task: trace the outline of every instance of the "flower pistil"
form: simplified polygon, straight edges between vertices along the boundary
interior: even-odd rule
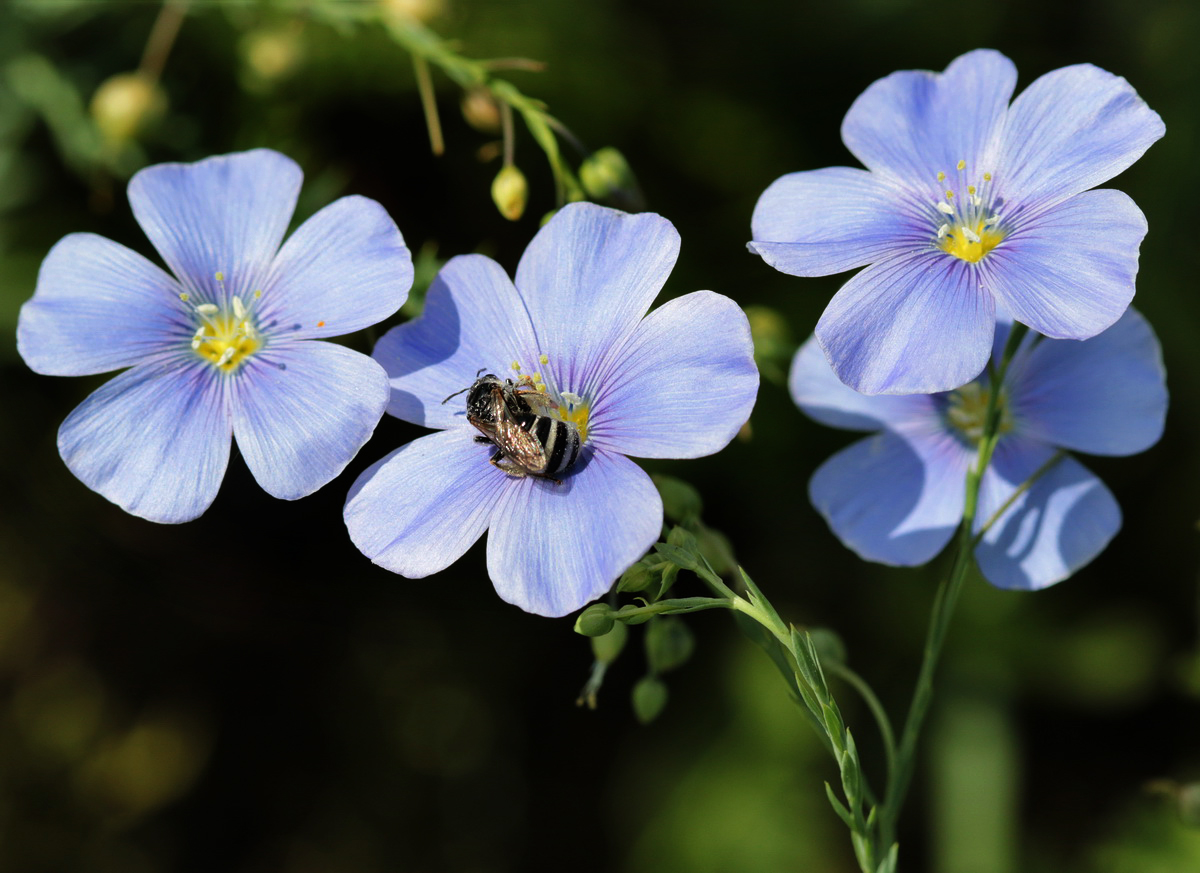
[[[978,262],[1000,243],[1008,233],[1000,225],[1002,218],[992,201],[992,173],[984,172],[977,185],[966,177],[966,160],[958,160],[956,167],[958,179],[954,187],[944,187],[943,198],[936,203],[939,220],[935,243],[942,251],[971,263]],[[947,174],[939,171],[937,178],[939,185],[946,186]]]

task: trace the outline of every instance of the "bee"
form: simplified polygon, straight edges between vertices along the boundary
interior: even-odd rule
[[[466,412],[468,422],[481,432],[476,441],[494,444],[497,450],[489,461],[505,473],[518,478],[529,476],[544,478],[561,485],[560,476],[568,471],[578,460],[582,446],[579,430],[575,424],[545,413],[558,407],[550,396],[540,391],[526,377],[518,382],[502,379],[481,369],[472,385],[447,397],[443,404],[459,394],[467,393]]]

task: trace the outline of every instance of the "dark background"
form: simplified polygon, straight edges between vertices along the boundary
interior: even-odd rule
[[[505,222],[487,193],[499,164],[477,155],[495,138],[464,123],[455,86],[435,71],[447,153],[431,156],[410,60],[377,25],[337,30],[316,3],[193,3],[161,76],[169,106],[160,122],[115,153],[99,150],[86,106],[102,81],[138,67],[158,3],[14,1],[0,6],[0,328],[0,561],[0,871],[463,871],[854,871],[847,837],[822,794],[836,773],[767,661],[720,613],[692,616],[697,654],[669,678],[670,703],[656,723],[639,727],[629,708],[629,689],[646,670],[637,628],[591,711],[574,705],[592,657],[570,622],[526,615],[493,595],[479,546],[442,575],[409,581],[372,566],[348,541],[339,510],[355,475],[420,430],[388,418],[345,474],[312,497],[290,504],[265,496],[236,455],[214,506],[197,522],[163,527],[127,515],[74,480],[57,455],[54,433],[64,416],[107,377],[58,380],[26,370],[11,338],[43,255],[66,232],[95,231],[152,256],[123,196],[128,174],[145,164],[268,146],[295,157],[307,174],[297,222],[340,193],[366,194],[387,206],[415,253],[487,252],[511,270],[554,199],[551,172],[523,127],[515,153],[532,186],[526,217]],[[999,48],[1017,62],[1022,87],[1050,69],[1086,60],[1126,77],[1167,123],[1167,136],[1118,181],[1149,217],[1136,302],[1162,338],[1173,402],[1163,442],[1135,459],[1085,459],[1122,502],[1125,528],[1096,563],[1042,594],[1001,593],[978,579],[968,585],[948,644],[935,707],[901,836],[903,870],[966,873],[1200,870],[1200,830],[1187,828],[1154,780],[1200,780],[1197,554],[1200,336],[1196,221],[1200,6],[1183,0],[946,5],[903,0],[811,2],[447,0],[428,21],[470,57],[534,57],[548,69],[504,75],[562,119],[588,147],[616,146],[630,159],[650,208],[675,222],[684,244],[666,296],[706,287],[778,312],[800,342],[844,277],[802,280],[774,272],[744,250],[756,196],[781,173],[852,162],[837,134],[845,109],[870,82],[896,69],[938,68],[975,46]],[[805,499],[807,476],[850,437],[803,419],[779,382],[764,380],[749,436],[714,458],[645,466],[692,482],[704,494],[706,523],[728,534],[741,561],[791,622],[835,628],[898,722],[915,678],[930,601],[945,563],[914,571],[863,564],[836,542]],[[868,716],[847,688],[836,689],[872,773],[881,762]],[[367,352],[373,335],[342,340]]]

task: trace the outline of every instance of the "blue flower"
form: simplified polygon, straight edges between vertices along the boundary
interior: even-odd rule
[[[565,615],[606,592],[616,577],[647,550],[661,534],[662,503],[648,475],[626,457],[685,458],[712,454],[725,446],[749,416],[759,384],[747,319],[729,298],[707,291],[687,294],[645,315],[676,261],[680,240],[672,224],[655,214],[631,215],[581,202],[566,206],[535,236],[520,261],[514,283],[494,261],[479,255],[458,256],[447,263],[431,287],[423,316],[385,334],[374,353],[392,378],[391,415],[438,430],[398,449],[363,473],[351,490],[344,513],[352,540],[375,564],[409,577],[424,577],[451,565],[488,529],[487,569],[500,597],[528,611],[549,616]],[[466,419],[466,399],[460,395],[482,373],[494,374],[525,394],[549,395],[539,414],[572,423],[583,443],[577,462],[554,480],[490,464],[497,451]]]
[[[863,394],[904,394],[950,390],[975,378],[988,361],[998,302],[1020,322],[1051,338],[1087,339],[1114,324],[1133,299],[1139,246],[1148,226],[1130,197],[1116,190],[1088,190],[1128,168],[1166,129],[1125,80],[1088,64],[1066,67],[1040,77],[1009,105],[1017,74],[1012,62],[995,51],[977,50],[958,58],[942,73],[900,71],[872,84],[852,105],[842,125],[843,142],[868,170],[839,167],[783,175],[763,193],[753,213],[750,249],[779,271],[800,276],[823,276],[867,266],[839,289],[816,326],[816,336],[840,379]]]
[[[1055,457],[1058,449],[1113,456],[1134,454],[1152,446],[1161,437],[1167,405],[1165,373],[1157,340],[1142,316],[1130,308],[1112,328],[1084,342],[1042,339],[1027,333],[1013,357],[1002,387],[1000,436],[980,489],[976,532],[1004,508],[975,551],[982,573],[997,587],[1035,590],[1061,581],[1101,552],[1121,526],[1120,508],[1102,482],[1068,454],[1058,459],[1021,494],[1017,489]],[[812,338],[797,353],[789,379],[793,399],[810,418],[834,427],[878,432],[830,457],[813,475],[808,489],[812,502],[844,544],[866,560],[913,567],[928,562],[946,545],[962,519],[966,473],[976,459],[990,387],[986,377],[951,392],[903,396],[866,396],[853,391],[838,380]],[[997,326],[997,358],[1011,325],[1003,321]]]
[[[387,377],[377,362],[341,346],[311,340],[355,331],[384,319],[405,301],[413,273],[410,255],[394,223],[378,203],[358,196],[343,197],[308,219],[280,249],[303,177],[295,162],[271,150],[258,150],[185,164],[161,164],[138,172],[129,183],[129,199],[136,219],[175,276],[121,245],[93,234],[71,234],[57,243],[42,263],[34,296],[21,308],[17,349],[31,369],[48,375],[88,375],[129,367],[89,396],[61,425],[57,445],[69,469],[89,487],[131,513],[157,522],[183,522],[199,516],[213,502],[227,466],[232,434],[257,482],[276,498],[295,499],[310,494],[338,474],[372,434],[388,402]]]

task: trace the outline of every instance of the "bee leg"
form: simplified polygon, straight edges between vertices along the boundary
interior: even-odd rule
[[[518,478],[525,478],[528,474],[524,469],[512,463],[509,459],[505,457],[501,451],[497,451],[490,459],[490,463],[506,474]]]

